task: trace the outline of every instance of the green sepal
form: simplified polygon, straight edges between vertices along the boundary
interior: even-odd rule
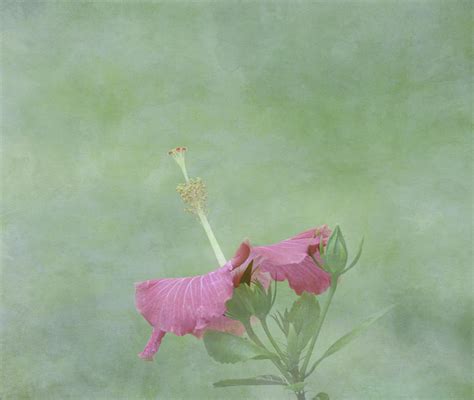
[[[253,259],[248,265],[243,274],[240,280],[239,284],[245,284],[249,286],[250,286],[252,274],[253,264]]]
[[[252,359],[274,359],[279,357],[275,354],[270,352],[254,344],[248,340],[231,334],[215,331],[207,331],[204,336],[204,341],[205,347],[209,355],[216,361],[222,363],[234,363],[246,361]]]
[[[348,267],[341,273],[345,273],[356,265],[359,260],[362,253],[364,238],[362,238],[362,239],[359,246],[358,251],[355,257]]]
[[[232,298],[226,302],[226,316],[232,319],[240,321],[245,325],[249,322],[250,317],[254,315],[261,320],[266,318],[274,303],[275,299],[271,285],[266,290],[258,280],[249,284],[241,284],[236,288],[234,289]]]
[[[234,289],[232,298],[226,302],[226,316],[232,319],[237,320],[245,324],[249,321],[251,316],[255,314],[255,311],[252,306],[251,298],[252,292],[250,286],[245,284],[243,284]]]
[[[229,379],[223,380],[213,383],[213,387],[220,387],[243,386],[249,386],[272,385],[281,385],[283,386],[287,384],[280,377],[273,375],[261,375],[254,377],[250,378],[234,379]]]
[[[325,251],[323,236],[321,234],[320,238],[319,247],[319,251],[320,255],[324,255]]]

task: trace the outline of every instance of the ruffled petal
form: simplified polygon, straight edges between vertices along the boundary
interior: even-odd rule
[[[261,265],[261,270],[269,272],[272,278],[277,281],[287,280],[291,288],[300,296],[304,290],[305,291],[316,294],[322,293],[329,287],[331,282],[329,274],[315,265],[313,260],[307,255],[300,263],[296,264],[275,265],[267,261]]]
[[[232,269],[237,268],[247,259],[250,252],[250,245],[242,243],[233,259],[220,268],[207,274],[192,277],[178,278],[168,278],[144,281],[136,284],[136,308],[153,327],[153,332],[143,352],[138,355],[143,359],[151,360],[157,351],[165,333],[170,332],[180,336],[190,333],[200,338],[206,329],[217,330],[237,334],[243,334],[244,328],[238,321],[234,321],[224,316],[226,309],[225,303],[232,297],[234,287]]]
[[[192,277],[151,280],[136,284],[136,308],[154,328],[166,332],[172,332],[179,336],[200,331],[210,324],[212,320],[223,315],[226,311],[225,302],[232,297],[233,287],[230,262],[223,267],[204,275]]]
[[[246,241],[242,242],[231,261],[231,266],[232,264],[233,269],[237,268],[243,264],[248,258],[250,254],[250,245],[247,239]]]
[[[324,291],[330,286],[330,275],[315,265],[314,261],[309,257],[309,252],[317,258],[319,257],[319,245],[321,238],[325,244],[331,233],[330,229],[326,225],[300,233],[295,236],[273,245],[252,247],[249,259],[260,259],[259,263],[254,263],[261,272],[267,272],[271,275],[272,279],[279,281],[288,280],[290,286],[299,296],[304,290],[318,295]]]

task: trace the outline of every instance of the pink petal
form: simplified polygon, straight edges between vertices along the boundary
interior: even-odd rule
[[[234,287],[232,269],[237,268],[245,261],[250,251],[249,244],[242,244],[233,259],[220,268],[207,274],[191,277],[150,280],[136,284],[136,308],[153,327],[153,332],[144,350],[139,356],[150,361],[158,349],[164,334],[170,332],[180,336],[190,333],[200,338],[204,331],[209,329],[238,334],[242,334],[245,328],[239,323],[224,316],[226,309],[225,304],[232,296]]]
[[[316,294],[319,294],[325,291],[330,285],[330,275],[315,265],[313,260],[307,255],[301,262],[297,264],[275,265],[268,261],[265,262],[261,267],[263,271],[268,271],[274,280],[281,281],[288,280],[289,286],[300,296],[304,290],[305,291]]]
[[[172,332],[180,336],[204,329],[214,319],[223,315],[226,311],[225,302],[232,297],[233,287],[230,262],[224,266],[207,274],[199,276],[183,278],[171,278],[145,281],[136,285],[136,308],[154,328],[166,332]]]
[[[304,291],[319,294],[325,291],[330,286],[330,275],[326,272],[316,266],[314,262],[308,254],[309,250],[317,259],[319,256],[318,248],[321,237],[326,242],[331,232],[327,226],[321,226],[301,233],[293,237],[272,245],[266,246],[258,246],[251,249],[250,259],[261,258],[258,267],[261,272],[268,272],[272,278],[278,281],[288,280],[290,287],[299,295]]]
[[[250,262],[253,261],[252,280],[257,280],[261,282],[266,289],[270,285],[271,279],[268,273],[265,273],[258,268],[259,263],[262,259],[260,257],[251,255],[251,246],[248,240],[244,240],[238,250],[235,257],[232,260],[232,272],[234,287],[240,286],[239,285],[242,277]]]
[[[231,261],[232,266],[234,269],[238,267],[244,263],[247,260],[250,253],[250,246],[248,240],[244,240],[246,241],[242,242]]]
[[[241,322],[231,319],[225,316],[220,316],[220,317],[213,319],[206,328],[205,330],[201,331],[195,333],[195,336],[201,338],[203,333],[208,330],[219,331],[241,336],[245,333],[245,328]]]
[[[165,334],[165,332],[155,329],[154,329],[150,338],[144,350],[139,355],[139,357],[143,359],[148,361],[152,361],[154,355],[158,350],[161,343],[161,341]]]

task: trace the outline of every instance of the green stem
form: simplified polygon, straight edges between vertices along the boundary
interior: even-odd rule
[[[261,321],[262,326],[269,340],[273,346],[280,357],[282,359],[284,359],[284,355],[280,348],[271,334],[270,330],[269,329],[265,318],[264,317]]]
[[[337,287],[337,276],[333,275],[331,277],[331,284],[327,300],[323,308],[314,336],[313,336],[308,349],[303,366],[301,370],[301,374],[306,377],[306,371],[312,355],[314,348],[316,342],[318,337],[325,318],[331,302]]]
[[[244,324],[245,327],[248,335],[251,340],[258,346],[262,348],[266,351],[269,352],[269,351],[263,343],[258,337],[251,326],[250,322]],[[287,382],[291,383],[292,382],[291,375],[287,372],[282,364],[279,360],[271,359],[273,363],[279,370],[287,381]]]
[[[306,399],[305,394],[305,392],[303,391],[299,391],[301,392],[296,392],[295,394],[297,398],[297,400],[304,400]]]
[[[197,212],[200,222],[204,229],[217,259],[220,266],[224,265],[226,263],[226,259],[220,247],[214,234],[207,218],[203,210],[199,209]],[[183,155],[180,155],[174,158],[182,172],[186,182],[188,183],[190,182],[186,167],[185,160]]]
[[[311,374],[316,368],[319,364],[324,358],[325,357],[322,357],[316,361],[311,367],[307,373],[305,374],[305,378],[311,375]]]
[[[224,265],[226,263],[226,259],[219,245],[205,214],[202,210],[199,210],[197,214],[204,229],[220,266]]]

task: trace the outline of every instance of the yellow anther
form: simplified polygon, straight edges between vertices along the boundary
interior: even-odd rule
[[[196,214],[200,211],[204,212],[206,207],[207,194],[207,190],[205,185],[201,178],[191,178],[188,182],[184,183],[178,185],[176,189],[180,195],[183,201],[186,205],[186,211]]]

